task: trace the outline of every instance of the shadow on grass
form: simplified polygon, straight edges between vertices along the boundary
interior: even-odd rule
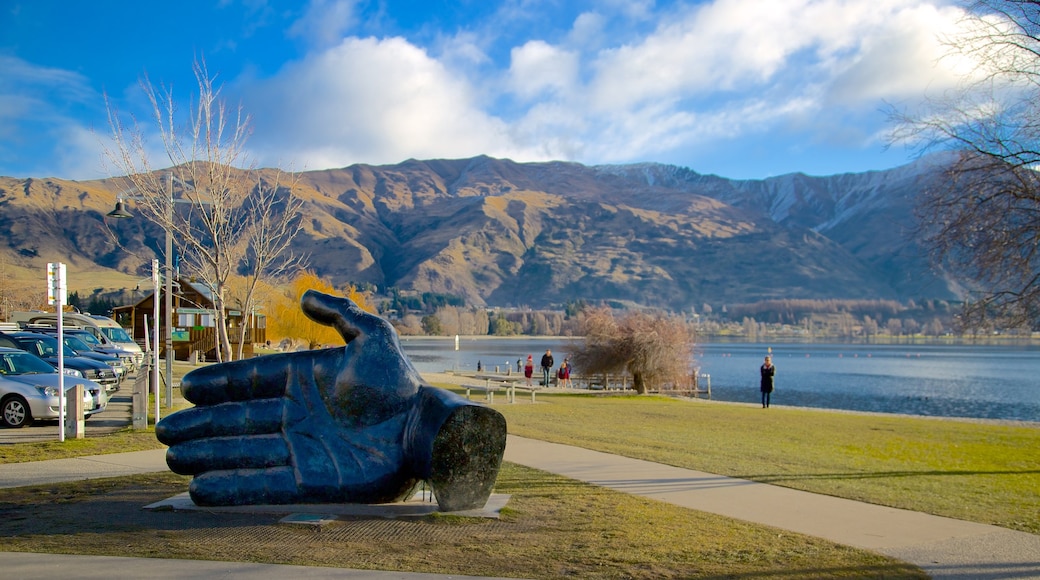
[[[515,494],[512,513],[497,521],[386,520],[379,518],[357,518],[318,528],[279,524],[281,516],[142,510],[143,506],[183,491],[189,479],[167,474],[5,490],[0,490],[0,540],[8,550],[292,564],[319,566],[537,578],[647,578],[670,577],[709,578],[925,578],[916,568],[874,555],[832,546],[822,541],[758,529],[743,523],[727,523],[715,517],[669,508],[543,472],[507,465],[500,475],[497,491]]]

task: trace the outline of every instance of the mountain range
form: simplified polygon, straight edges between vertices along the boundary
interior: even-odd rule
[[[914,238],[914,199],[941,176],[943,164],[927,158],[890,170],[817,177],[797,173],[759,180],[732,180],[676,166],[651,163],[589,166],[566,162],[521,163],[481,156],[454,160],[408,160],[396,165],[363,165],[300,173],[296,194],[304,200],[302,229],[293,249],[307,256],[306,267],[336,284],[351,282],[462,296],[471,305],[549,307],[581,299],[592,302],[607,300],[679,310],[773,299],[956,299],[956,282],[930,270],[926,253]],[[164,233],[144,220],[116,229],[104,225],[104,215],[115,203],[114,181],[0,178],[0,258],[9,270],[44,271],[45,262],[66,261],[70,272],[90,273],[90,280],[102,280],[100,273],[121,273],[128,278],[144,276]]]

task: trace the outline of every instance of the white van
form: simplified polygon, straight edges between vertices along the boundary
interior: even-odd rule
[[[126,332],[120,325],[110,318],[104,316],[65,312],[63,316],[63,325],[87,330],[100,342],[101,346],[97,351],[118,356],[131,365],[130,372],[142,367],[144,360],[144,354],[141,348]],[[22,327],[29,327],[33,325],[57,326],[57,317],[56,313],[38,311],[14,312],[10,314],[10,321],[18,324]]]

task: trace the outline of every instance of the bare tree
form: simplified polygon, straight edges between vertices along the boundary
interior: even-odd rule
[[[124,174],[141,214],[170,234],[186,269],[204,282],[211,292],[217,317],[218,360],[231,360],[232,350],[227,324],[228,292],[230,277],[241,273],[251,278],[243,303],[246,320],[253,307],[253,291],[258,280],[278,274],[296,263],[287,250],[299,229],[297,218],[301,202],[293,195],[294,179],[283,185],[281,171],[258,172],[245,158],[244,147],[249,134],[249,119],[240,106],[229,109],[201,60],[194,65],[198,92],[182,122],[171,87],[156,87],[146,78],[140,83],[150,102],[154,121],[169,168],[160,169],[154,164],[144,130],[133,117],[127,126],[111,102],[107,103],[114,147],[105,152],[120,174]]]
[[[584,323],[585,342],[579,345],[573,355],[575,367],[588,374],[607,373],[626,371],[632,374],[634,390],[641,394],[667,383],[676,384],[684,382],[690,376],[694,338],[691,328],[680,318],[641,312],[629,312],[618,320],[609,308],[594,308],[585,310]]]
[[[966,284],[970,294],[960,325],[976,329],[988,318],[1000,318],[1007,325],[1040,324],[1040,140],[1040,0],[985,0],[970,3],[960,30],[965,32],[945,39],[949,58],[974,64],[960,85],[918,111],[895,113],[894,140],[909,140],[921,144],[923,150],[950,150],[954,152],[945,180],[928,188],[919,206],[922,235],[937,266]]]
[[[283,175],[280,171],[274,171],[272,179],[268,181],[258,174],[258,181],[251,195],[244,204],[248,226],[246,230],[247,247],[242,266],[247,275],[247,283],[242,305],[246,325],[239,337],[237,348],[237,358],[242,359],[246,337],[256,330],[252,326],[256,317],[251,315],[256,309],[257,286],[263,281],[280,278],[296,271],[301,266],[301,257],[293,253],[291,247],[292,242],[300,230],[300,211],[303,200],[293,195],[297,181],[294,174],[286,188],[279,182]]]

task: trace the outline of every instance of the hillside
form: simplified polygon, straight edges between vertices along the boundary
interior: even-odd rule
[[[887,171],[819,177],[796,174],[763,180],[739,181],[702,175],[681,167],[655,164],[592,166],[561,162],[529,163],[480,157],[456,160],[409,160],[393,166],[360,165],[301,174],[298,193],[305,201],[304,228],[295,249],[309,256],[308,266],[336,283],[359,282],[459,295],[472,304],[542,307],[579,299],[613,299],[678,309],[780,298],[821,298],[908,299],[953,297],[948,283],[930,273],[923,253],[910,239],[913,198],[938,169],[923,162]],[[136,280],[161,243],[163,233],[141,219],[118,229],[124,251],[105,227],[104,216],[116,198],[109,181],[77,182],[49,179],[0,178],[0,257],[11,271],[42,272],[46,261],[66,261],[72,273],[90,272],[85,289],[105,271]]]

